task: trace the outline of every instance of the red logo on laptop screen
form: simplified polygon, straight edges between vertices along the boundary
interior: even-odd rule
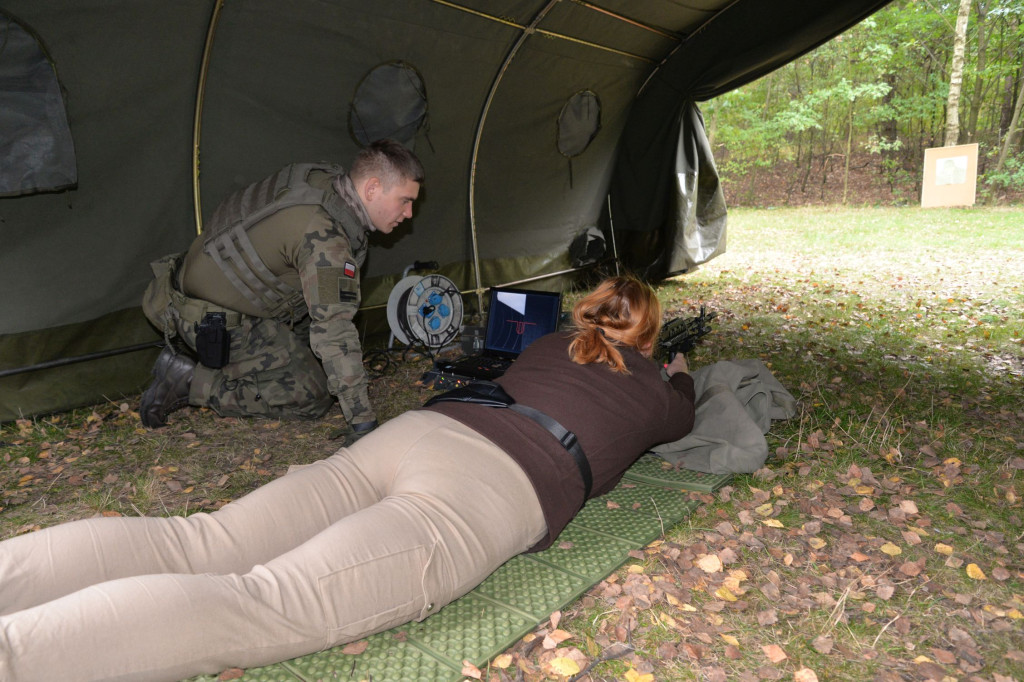
[[[536,326],[536,322],[530,322],[526,320],[522,320],[506,319],[506,322],[515,326],[516,334],[520,336],[524,334],[527,325]]]

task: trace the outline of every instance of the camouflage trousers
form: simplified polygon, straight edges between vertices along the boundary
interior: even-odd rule
[[[230,344],[229,363],[220,369],[214,369],[198,364],[192,381],[189,398],[190,405],[209,407],[222,416],[248,416],[315,419],[324,416],[334,403],[323,368],[309,345],[309,319],[292,327],[274,320],[242,315],[238,326],[229,326]],[[176,325],[178,334],[194,351],[196,343],[195,325],[178,319]]]

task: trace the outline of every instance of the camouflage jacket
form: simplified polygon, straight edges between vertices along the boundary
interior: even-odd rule
[[[366,236],[369,226],[364,217],[346,209],[334,219],[319,205],[299,205],[280,210],[248,228],[248,237],[264,265],[285,284],[301,291],[303,301],[290,312],[294,323],[308,315],[310,319],[310,346],[323,365],[331,393],[337,397],[345,417],[350,425],[373,421],[375,416],[369,402],[360,342],[353,320],[360,303],[359,270],[365,260],[368,246]],[[182,269],[182,288],[186,294],[247,315],[263,317],[265,313],[235,288],[204,248],[204,236],[200,235],[191,246]],[[329,188],[335,176],[315,172],[310,179],[310,184]]]

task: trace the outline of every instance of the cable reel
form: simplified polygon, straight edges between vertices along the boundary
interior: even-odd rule
[[[389,296],[387,307],[387,318],[394,338],[406,345],[420,343],[435,352],[453,341],[460,332],[463,318],[463,304],[461,294],[454,282],[442,275],[432,274],[427,276],[414,275],[405,277],[396,284]]]

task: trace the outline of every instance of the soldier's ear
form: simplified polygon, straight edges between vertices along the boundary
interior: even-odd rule
[[[371,176],[366,182],[364,186],[365,190],[365,196],[366,200],[371,201],[379,197],[383,190],[383,186],[381,181],[378,177]]]

